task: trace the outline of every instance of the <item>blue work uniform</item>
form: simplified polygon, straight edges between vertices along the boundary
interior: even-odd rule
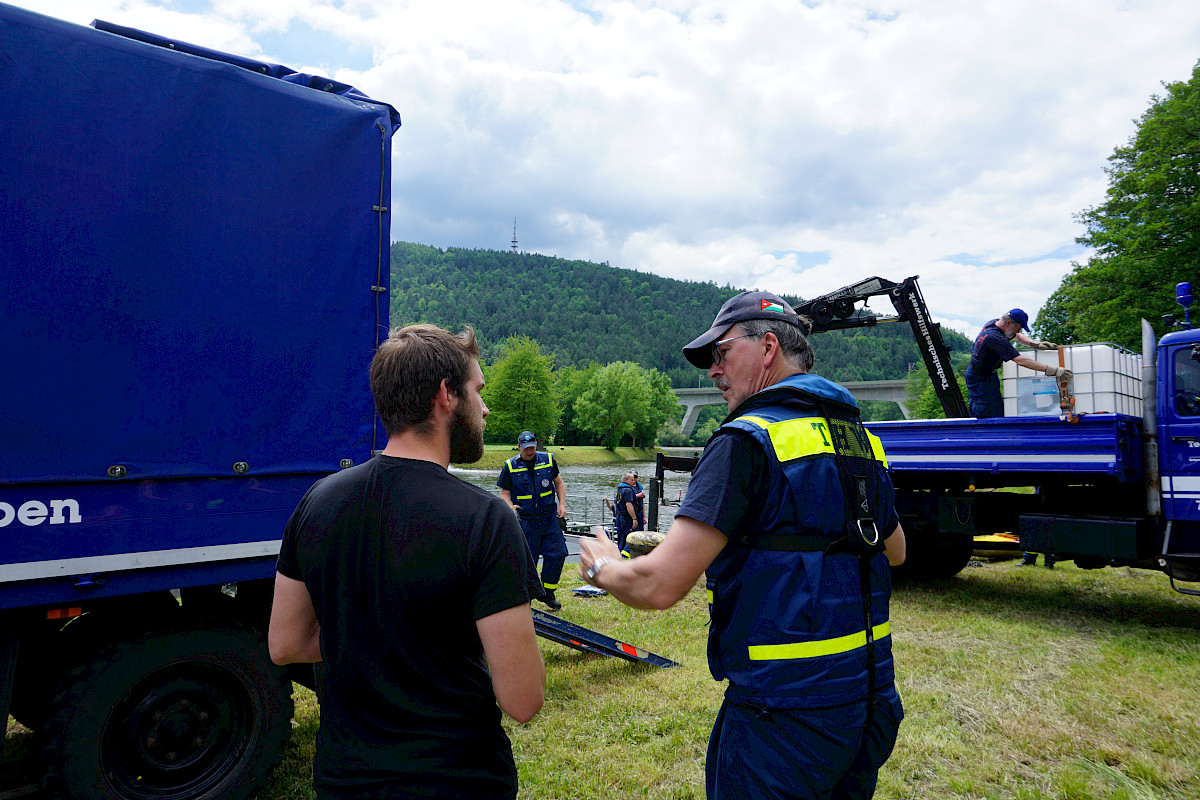
[[[836,448],[853,451],[869,478],[859,490],[881,535],[890,535],[898,523],[882,445],[858,423],[856,401],[841,387],[817,376],[795,375],[752,396],[733,411],[706,447],[678,513],[720,529],[730,540],[707,570],[711,622],[708,653],[712,677],[730,682],[709,743],[705,777],[709,800],[744,798],[868,798],[873,794],[879,769],[891,753],[903,711],[895,686],[889,621],[890,569],[882,551],[860,557],[844,548],[850,524],[856,524],[846,501]]]
[[[519,508],[518,517],[535,563],[542,557],[541,576],[544,588],[552,591],[557,588],[567,555],[565,539],[557,518],[557,501],[554,480],[560,475],[551,453],[536,450],[533,462],[525,462],[520,455],[507,459],[496,482],[498,487],[509,491],[511,500]]]
[[[636,509],[636,499],[633,487],[623,481],[617,487],[614,496],[614,523],[617,536],[617,545],[623,556],[629,556],[626,546],[627,537],[634,528],[636,521],[629,516],[628,504],[634,504]]]
[[[975,340],[970,361],[965,372],[965,378],[968,391],[968,404],[971,415],[977,418],[1004,417],[1004,411],[998,370],[1003,362],[1016,358],[1019,353],[996,324],[998,320],[991,320],[984,327]]]
[[[644,488],[636,478],[632,487],[634,494],[634,503],[637,519],[633,530],[646,530],[645,507],[645,498],[637,495],[644,493]]]

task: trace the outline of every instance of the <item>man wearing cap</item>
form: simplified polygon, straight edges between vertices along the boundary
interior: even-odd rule
[[[518,437],[519,454],[506,461],[496,482],[502,499],[511,505],[518,516],[535,563],[542,557],[542,581],[545,592],[540,600],[553,610],[561,609],[561,602],[556,599],[555,593],[567,555],[566,542],[558,519],[566,520],[565,485],[551,453],[537,450],[538,441],[531,431],[523,431]]]
[[[989,321],[976,338],[965,376],[968,393],[968,404],[971,415],[977,418],[1002,417],[1004,413],[998,370],[1003,362],[1010,361],[1033,370],[1044,372],[1050,377],[1071,378],[1071,371],[1056,365],[1044,364],[1026,356],[1020,355],[1011,343],[1013,339],[1031,348],[1051,350],[1058,347],[1056,343],[1032,339],[1028,335],[1028,314],[1020,308],[1014,308],[1000,318]]]
[[[600,538],[581,541],[580,576],[633,608],[667,609],[685,597],[705,573],[710,606],[709,667],[715,679],[729,682],[709,743],[705,767],[708,800],[775,798],[870,798],[881,766],[892,752],[903,710],[895,686],[888,615],[891,584],[889,564],[903,563],[905,547],[881,444],[860,423],[855,399],[843,388],[810,372],[814,356],[806,337],[812,325],[775,294],[742,292],[725,303],[709,330],[684,347],[684,355],[714,381],[731,411],[704,449],[685,497],[663,542],[645,557],[622,561],[612,544]]]
[[[631,472],[627,472],[622,475],[621,482],[617,485],[612,503],[617,547],[623,557],[629,557],[629,553],[625,544],[629,534],[637,528],[638,520],[634,487],[637,481]]]
[[[631,532],[634,531],[642,531],[646,529],[645,510],[645,499],[646,493],[639,480],[639,476],[637,470],[631,470],[629,474],[632,478],[631,484],[634,496],[634,506],[636,514],[636,520]]]

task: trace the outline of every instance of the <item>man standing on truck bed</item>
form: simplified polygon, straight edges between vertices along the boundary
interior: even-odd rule
[[[543,591],[540,599],[553,611],[562,607],[555,595],[567,555],[565,539],[559,520],[565,520],[565,485],[551,453],[537,450],[538,442],[533,432],[523,431],[518,437],[519,455],[507,460],[502,467],[496,483],[500,490],[500,497],[514,508],[535,563],[541,558]]]
[[[965,376],[968,393],[968,404],[971,415],[976,418],[1004,417],[1004,410],[998,370],[1003,362],[1010,361],[1033,370],[1044,372],[1050,377],[1071,378],[1071,371],[1057,365],[1043,364],[1027,356],[1020,355],[1011,343],[1013,339],[1031,348],[1049,350],[1059,347],[1053,342],[1034,340],[1028,336],[1028,314],[1020,308],[1014,308],[1000,318],[989,321],[976,338]]]
[[[607,539],[581,540],[581,576],[631,607],[664,609],[684,598],[706,571],[710,605],[709,666],[715,679],[729,682],[710,740],[705,769],[708,800],[867,798],[873,796],[879,769],[892,752],[903,710],[895,688],[888,614],[891,584],[889,565],[904,561],[905,541],[893,504],[893,492],[880,442],[861,425],[855,400],[844,388],[808,372],[814,357],[806,337],[811,325],[775,294],[743,291],[724,304],[709,330],[684,347],[685,356],[714,380],[731,410],[698,461],[689,489],[663,542],[647,555],[624,561]]]
[[[520,724],[532,719],[544,702],[545,670],[536,641],[529,600],[541,593],[533,563],[512,511],[499,499],[447,472],[448,463],[471,463],[482,457],[485,407],[479,393],[484,384],[474,332],[469,326],[459,337],[430,324],[395,329],[377,351],[370,368],[371,391],[389,438],[385,450],[369,462],[323,478],[307,492],[287,524],[280,552],[269,634],[270,655],[277,664],[323,662],[318,671],[321,710],[313,772],[317,798],[516,798],[517,776],[511,746],[501,724],[501,709]]]

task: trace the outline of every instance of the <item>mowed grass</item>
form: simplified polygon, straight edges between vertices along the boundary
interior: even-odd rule
[[[1122,569],[1084,571],[1062,562],[1053,571],[1009,561],[970,567],[957,578],[940,584],[897,586],[893,604],[894,650],[907,714],[895,753],[882,772],[877,798],[989,798],[1086,800],[1196,800],[1200,795],[1200,599],[1176,594],[1161,574]],[[568,592],[579,583],[568,571],[562,616],[674,659],[683,666],[665,670],[584,654],[540,639],[548,670],[547,703],[528,726],[508,725],[520,771],[521,797],[536,800],[636,798],[703,798],[703,765],[708,734],[724,688],[708,676],[704,653],[707,628],[702,586],[668,612],[635,612],[609,598],[579,599]],[[283,763],[260,799],[311,798],[309,773],[318,712],[312,693],[298,688],[295,734]]]
[[[601,446],[565,446],[551,445],[544,448],[549,451],[562,466],[578,466],[594,464],[613,464],[631,461],[654,461],[659,450],[654,447],[639,448],[629,447],[618,447],[611,451]],[[490,444],[485,446],[485,452],[479,461],[468,464],[455,465],[467,468],[498,471],[506,460],[520,453],[515,445]]]

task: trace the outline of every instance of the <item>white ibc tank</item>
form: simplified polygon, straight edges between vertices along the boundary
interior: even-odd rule
[[[1091,343],[1065,347],[1064,365],[1073,372],[1072,390],[1075,397],[1075,413],[1098,413],[1107,412],[1142,416],[1141,355],[1111,343]],[[1002,376],[1005,416],[1060,415],[1056,380],[1008,361],[1003,364]],[[1058,352],[1021,350],[1020,354],[1046,364],[1058,365]]]

